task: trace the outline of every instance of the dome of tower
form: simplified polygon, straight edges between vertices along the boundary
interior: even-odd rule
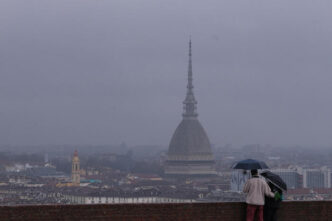
[[[178,126],[174,133],[169,146],[168,156],[175,155],[195,156],[200,155],[211,155],[211,148],[209,140],[207,135],[204,129],[200,123],[197,118],[184,118]]]

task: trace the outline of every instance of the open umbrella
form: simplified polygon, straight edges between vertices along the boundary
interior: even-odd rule
[[[287,191],[287,186],[286,184],[280,176],[276,174],[269,171],[265,171],[260,175],[262,176],[269,181],[274,185],[279,188],[285,191]]]
[[[246,170],[261,169],[266,169],[269,167],[264,163],[266,162],[251,159],[247,159],[237,162],[233,167],[233,169],[242,169]]]

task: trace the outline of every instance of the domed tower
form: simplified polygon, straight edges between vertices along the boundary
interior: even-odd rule
[[[78,152],[79,151],[75,150],[74,155],[72,159],[72,183],[76,185],[79,185],[80,183],[80,161],[78,156]]]
[[[215,162],[208,137],[204,129],[198,119],[197,108],[197,102],[194,96],[193,89],[192,57],[191,50],[191,39],[189,45],[189,55],[188,78],[187,91],[185,99],[183,103],[184,107],[183,114],[182,113],[183,118],[174,133],[170,142],[169,146],[167,159],[165,165],[165,175],[175,177],[191,177],[212,176],[216,176],[215,166]]]

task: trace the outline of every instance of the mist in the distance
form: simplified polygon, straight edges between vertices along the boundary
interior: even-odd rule
[[[331,16],[332,2],[326,0],[320,1],[298,0],[260,1],[256,0],[218,1],[167,1],[143,0],[139,1],[71,0],[44,1],[40,0],[23,1],[15,0],[2,0],[0,11],[0,144],[112,144],[124,141],[131,145],[138,144],[158,144],[167,145],[175,128],[181,119],[182,105],[186,89],[188,41],[191,34],[193,45],[194,92],[198,102],[199,117],[213,144],[246,144],[254,143],[278,145],[331,145],[332,111],[332,35]]]

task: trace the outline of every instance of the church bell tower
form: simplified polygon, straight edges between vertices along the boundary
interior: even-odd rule
[[[80,161],[79,159],[77,150],[75,150],[74,155],[72,159],[72,183],[76,185],[79,185],[80,183]]]

